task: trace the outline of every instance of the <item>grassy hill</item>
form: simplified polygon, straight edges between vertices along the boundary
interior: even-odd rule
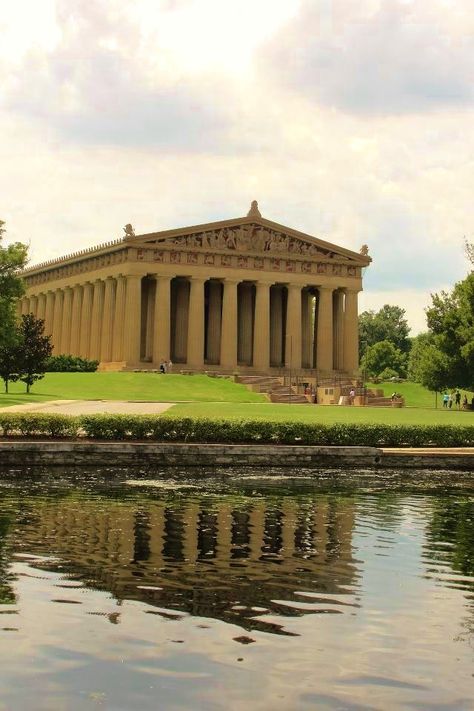
[[[34,384],[32,392],[28,396],[24,392],[25,387],[23,383],[11,383],[10,388],[10,395],[0,394],[0,407],[31,402],[40,402],[48,400],[121,400],[175,402],[189,401],[204,402],[266,402],[265,396],[250,391],[244,386],[225,379],[209,377],[205,375],[189,375],[117,372],[105,373],[47,373],[43,379]]]

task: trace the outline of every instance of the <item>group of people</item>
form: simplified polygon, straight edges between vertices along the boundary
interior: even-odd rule
[[[461,406],[461,393],[457,390],[450,393],[444,391],[443,398],[443,408],[452,409],[454,403],[459,410]],[[463,408],[467,408],[468,404],[468,399],[465,393],[462,403]],[[474,396],[471,401],[471,405],[474,405]]]
[[[163,359],[160,363],[159,370],[161,374],[171,373],[172,371],[173,364],[171,360],[167,361]]]

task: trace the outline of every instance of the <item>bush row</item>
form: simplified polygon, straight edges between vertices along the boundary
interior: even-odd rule
[[[61,354],[56,356],[50,356],[47,361],[46,368],[46,372],[93,372],[97,371],[99,360],[90,360],[76,356]]]
[[[365,424],[330,424],[283,422],[174,418],[163,416],[95,415],[74,417],[44,414],[0,414],[0,437],[16,436],[66,438],[83,437],[101,440],[144,440],[162,442],[239,443],[321,445],[400,446],[416,447],[429,446],[450,447],[459,446],[474,446],[474,426],[437,425],[433,426]]]

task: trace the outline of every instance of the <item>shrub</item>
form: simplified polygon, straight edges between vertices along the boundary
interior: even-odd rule
[[[46,372],[96,372],[100,361],[94,360],[90,360],[76,356],[61,354],[56,356],[52,356],[47,360]]]
[[[4,437],[15,435],[25,436],[29,437],[34,436],[42,436],[54,438],[73,438],[77,436],[79,432],[79,422],[78,418],[64,415],[35,413],[0,413],[0,434]]]
[[[162,442],[178,442],[293,445],[402,447],[445,447],[474,446],[474,426],[432,425],[428,426],[339,423],[333,424],[231,420],[176,418],[161,416],[117,415],[90,415],[73,418],[68,416],[26,413],[2,414],[0,410],[0,435],[45,436],[54,438],[75,437],[79,435],[94,439],[107,440],[144,440]]]

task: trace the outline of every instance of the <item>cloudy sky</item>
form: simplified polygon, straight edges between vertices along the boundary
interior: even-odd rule
[[[355,250],[367,242],[374,262],[367,272],[361,308],[378,308],[387,302],[404,306],[414,333],[422,329],[430,293],[448,287],[467,272],[462,246],[464,235],[474,240],[474,12],[472,0],[17,0],[0,0],[0,218],[7,221],[8,237],[30,242],[32,263],[121,236],[123,224],[131,222],[138,233],[245,215],[252,199],[258,199],[263,216]]]

